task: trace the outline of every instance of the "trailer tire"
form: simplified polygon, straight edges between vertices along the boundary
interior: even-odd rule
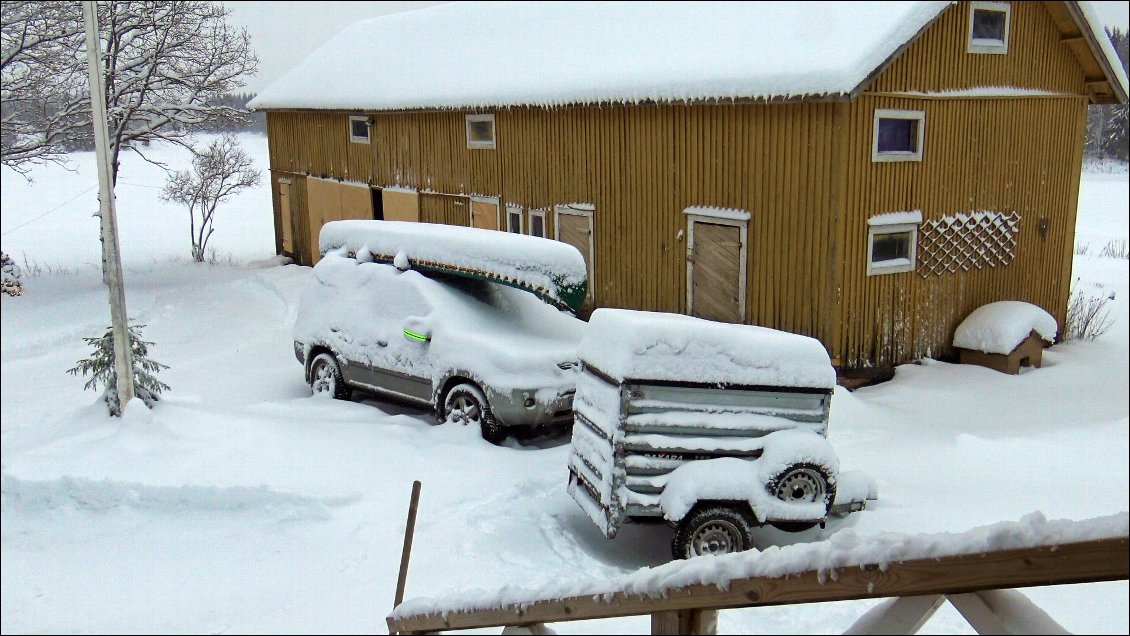
[[[828,470],[821,466],[809,463],[799,463],[790,466],[781,472],[770,481],[767,487],[771,495],[784,501],[811,502],[823,502],[825,506],[825,518],[830,510],[835,498],[835,481],[830,478]],[[780,530],[792,533],[803,532],[820,524],[822,520],[813,521],[771,521],[770,525]]]
[[[706,554],[720,555],[749,550],[753,547],[752,538],[752,525],[747,516],[735,507],[722,504],[697,508],[687,515],[676,527],[672,541],[672,556],[676,559],[687,559]]]

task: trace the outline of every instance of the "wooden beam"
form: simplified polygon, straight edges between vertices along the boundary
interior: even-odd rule
[[[1085,43],[1086,39],[1081,35],[1068,36],[1064,36],[1060,37],[1059,41],[1064,44],[1071,43]]]
[[[699,585],[655,591],[656,597],[620,592],[610,595],[589,595],[553,600],[537,600],[475,611],[412,615],[386,619],[390,632],[431,631],[501,626],[513,624],[546,623],[650,614],[691,609],[718,609],[892,597],[966,593],[987,590],[1119,580],[1126,580],[1130,571],[1130,537],[1121,537],[1077,543],[913,560],[888,564],[862,564],[775,577],[762,577],[733,580],[725,591],[713,585]]]
[[[651,615],[651,635],[703,635],[712,636],[717,633],[717,610],[705,610],[689,609],[691,610],[667,611],[656,612]]]
[[[867,635],[894,635],[917,634],[920,629],[937,611],[947,598],[943,595],[900,597],[888,599],[864,613],[855,623],[844,632],[844,636]]]
[[[1070,633],[1040,608],[1031,602],[1026,596],[1015,590],[988,590],[976,593],[949,595],[947,599],[979,634],[1022,634],[1029,635],[1044,634],[1065,635]]]

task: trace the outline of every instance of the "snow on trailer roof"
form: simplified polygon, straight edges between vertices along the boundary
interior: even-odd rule
[[[836,376],[826,351],[820,342],[812,338],[757,326],[723,323],[678,314],[602,308],[593,312],[579,349],[580,357],[585,363],[618,381],[633,380],[678,381],[699,383],[818,388],[830,390],[835,386]]]
[[[320,252],[324,254],[340,248],[382,262],[399,262],[405,257],[412,266],[459,275],[470,275],[525,289],[556,303],[579,309],[586,295],[587,269],[582,255],[573,247],[564,243],[532,236],[474,228],[422,223],[366,220],[346,220],[327,223],[320,232]]]
[[[255,109],[292,108],[356,110],[385,110],[649,102],[840,95],[848,94],[949,5],[948,1],[919,2],[662,2],[642,6],[634,2],[461,2],[365,20],[348,27],[250,102]]]

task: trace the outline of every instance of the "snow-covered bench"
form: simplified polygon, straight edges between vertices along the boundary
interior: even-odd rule
[[[956,329],[953,344],[959,355],[960,363],[984,366],[1007,374],[1018,374],[1021,366],[1041,367],[1043,349],[1052,344],[1058,330],[1058,324],[1054,318],[1041,308],[1026,302],[1014,301],[1001,301],[985,305],[973,311]]]

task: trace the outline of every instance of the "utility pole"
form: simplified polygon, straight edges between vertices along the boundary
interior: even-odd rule
[[[109,158],[109,136],[107,124],[105,85],[102,68],[96,1],[88,0],[83,2],[94,135],[98,170],[103,270],[103,279],[109,290],[117,392],[121,413],[125,410],[127,404],[134,396],[132,363],[117,226],[112,174]]]

